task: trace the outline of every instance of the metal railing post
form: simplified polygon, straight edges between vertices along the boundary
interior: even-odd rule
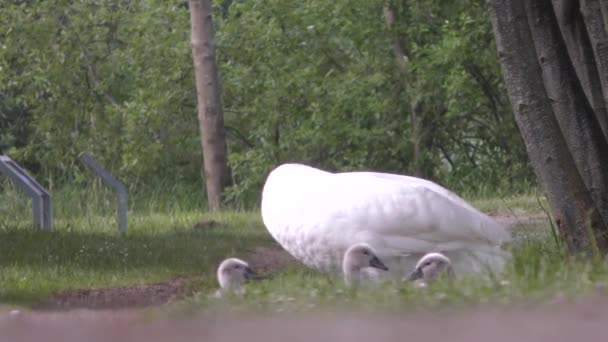
[[[33,225],[37,228],[41,228],[50,231],[52,230],[52,219],[51,196],[49,192],[44,188],[33,178],[14,161],[9,157],[4,155],[0,155],[0,173],[6,174],[16,186],[26,193],[31,198],[32,204]]]
[[[99,164],[86,152],[82,152],[79,157],[86,165],[102,179],[105,183],[116,191],[117,195],[117,220],[118,230],[125,233],[127,229],[127,211],[128,207],[127,196],[127,191],[124,185],[119,181],[109,172]]]

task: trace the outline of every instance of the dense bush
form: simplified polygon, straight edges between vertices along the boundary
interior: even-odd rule
[[[304,162],[331,170],[371,169],[403,173],[418,173],[462,192],[520,191],[533,179],[500,77],[491,26],[482,1],[462,1],[452,4],[439,1],[394,1],[398,21],[390,31],[382,18],[382,1],[348,0],[327,1],[229,0],[215,4],[218,57],[231,164],[235,185],[228,190],[228,197],[239,206],[257,205],[264,177],[273,166],[286,161]],[[4,1],[0,8],[0,148],[47,182],[60,184],[79,182],[85,176],[76,155],[86,149],[136,189],[174,183],[193,184],[193,191],[199,191],[201,157],[190,41],[190,27],[187,2],[145,0],[33,1]],[[399,36],[408,52],[407,73],[399,72],[393,55],[392,38]],[[415,132],[411,109],[416,108],[423,130]],[[420,153],[414,156],[415,135],[419,137]]]

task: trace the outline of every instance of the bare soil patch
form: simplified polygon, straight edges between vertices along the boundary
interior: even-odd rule
[[[34,306],[35,309],[42,310],[67,310],[76,308],[97,309],[117,309],[133,307],[143,307],[164,304],[183,297],[188,279],[176,279],[170,281],[153,284],[146,284],[108,288],[88,289],[61,292],[53,295],[44,303]]]
[[[190,294],[187,288],[189,282],[198,278],[193,277],[176,279],[154,284],[145,284],[106,288],[70,290],[54,294],[46,301],[33,307],[38,310],[59,310],[84,309],[111,309],[138,308],[161,305],[181,299]],[[253,253],[246,258],[254,269],[261,274],[275,272],[297,262],[292,256],[277,245],[270,247],[257,247]]]
[[[489,214],[489,216],[499,223],[504,225],[512,229],[515,225],[522,224],[528,224],[541,222],[549,220],[546,214],[541,212],[542,213],[532,213],[534,214],[527,213],[517,214],[519,213],[505,214]]]
[[[247,257],[250,266],[260,273],[269,273],[277,271],[299,263],[299,262],[286,251],[278,245],[274,245],[271,247],[257,247],[251,255]]]

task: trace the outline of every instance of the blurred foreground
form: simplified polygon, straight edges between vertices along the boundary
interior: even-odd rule
[[[608,316],[608,296],[594,296],[574,301],[560,299],[541,305],[533,304],[506,309],[482,308],[438,312],[400,313],[317,313],[257,315],[213,314],[208,313],[188,318],[168,318],[163,314],[149,316],[142,310],[120,310],[106,311],[76,310],[65,312],[22,312],[17,315],[11,315],[9,310],[0,311],[0,341],[62,341],[66,342],[125,341],[237,341],[241,340],[254,341],[439,341],[534,341],[569,342],[577,340],[598,341],[605,339]]]

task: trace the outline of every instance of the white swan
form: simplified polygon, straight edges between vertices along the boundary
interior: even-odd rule
[[[443,276],[449,278],[454,278],[454,273],[451,260],[441,253],[428,253],[417,262],[415,270],[407,277],[407,280],[418,282],[418,286],[423,287],[436,281],[438,278]]]
[[[377,257],[375,252],[372,247],[365,243],[358,243],[348,248],[344,255],[342,266],[345,283],[350,286],[358,285],[361,281],[365,279],[366,275],[363,270],[370,267],[386,271],[388,271],[388,269],[381,260]]]
[[[509,254],[500,248],[500,243],[510,240],[510,235],[505,228],[451,192],[435,183],[415,177],[372,172],[357,172],[331,173],[300,164],[283,164],[272,171],[267,178],[262,195],[261,211],[264,224],[269,232],[279,244],[297,259],[309,266],[324,271],[339,271],[343,255],[347,248],[359,242],[370,244],[397,278],[413,269],[420,257],[429,252],[440,251],[451,259],[456,272],[479,272],[488,268],[494,271],[501,270]]]
[[[243,293],[242,285],[249,280],[260,278],[252,269],[247,262],[237,258],[228,258],[221,262],[217,270],[217,277],[220,288],[219,290],[215,292],[215,297],[220,297],[224,294],[229,292],[238,293]]]

